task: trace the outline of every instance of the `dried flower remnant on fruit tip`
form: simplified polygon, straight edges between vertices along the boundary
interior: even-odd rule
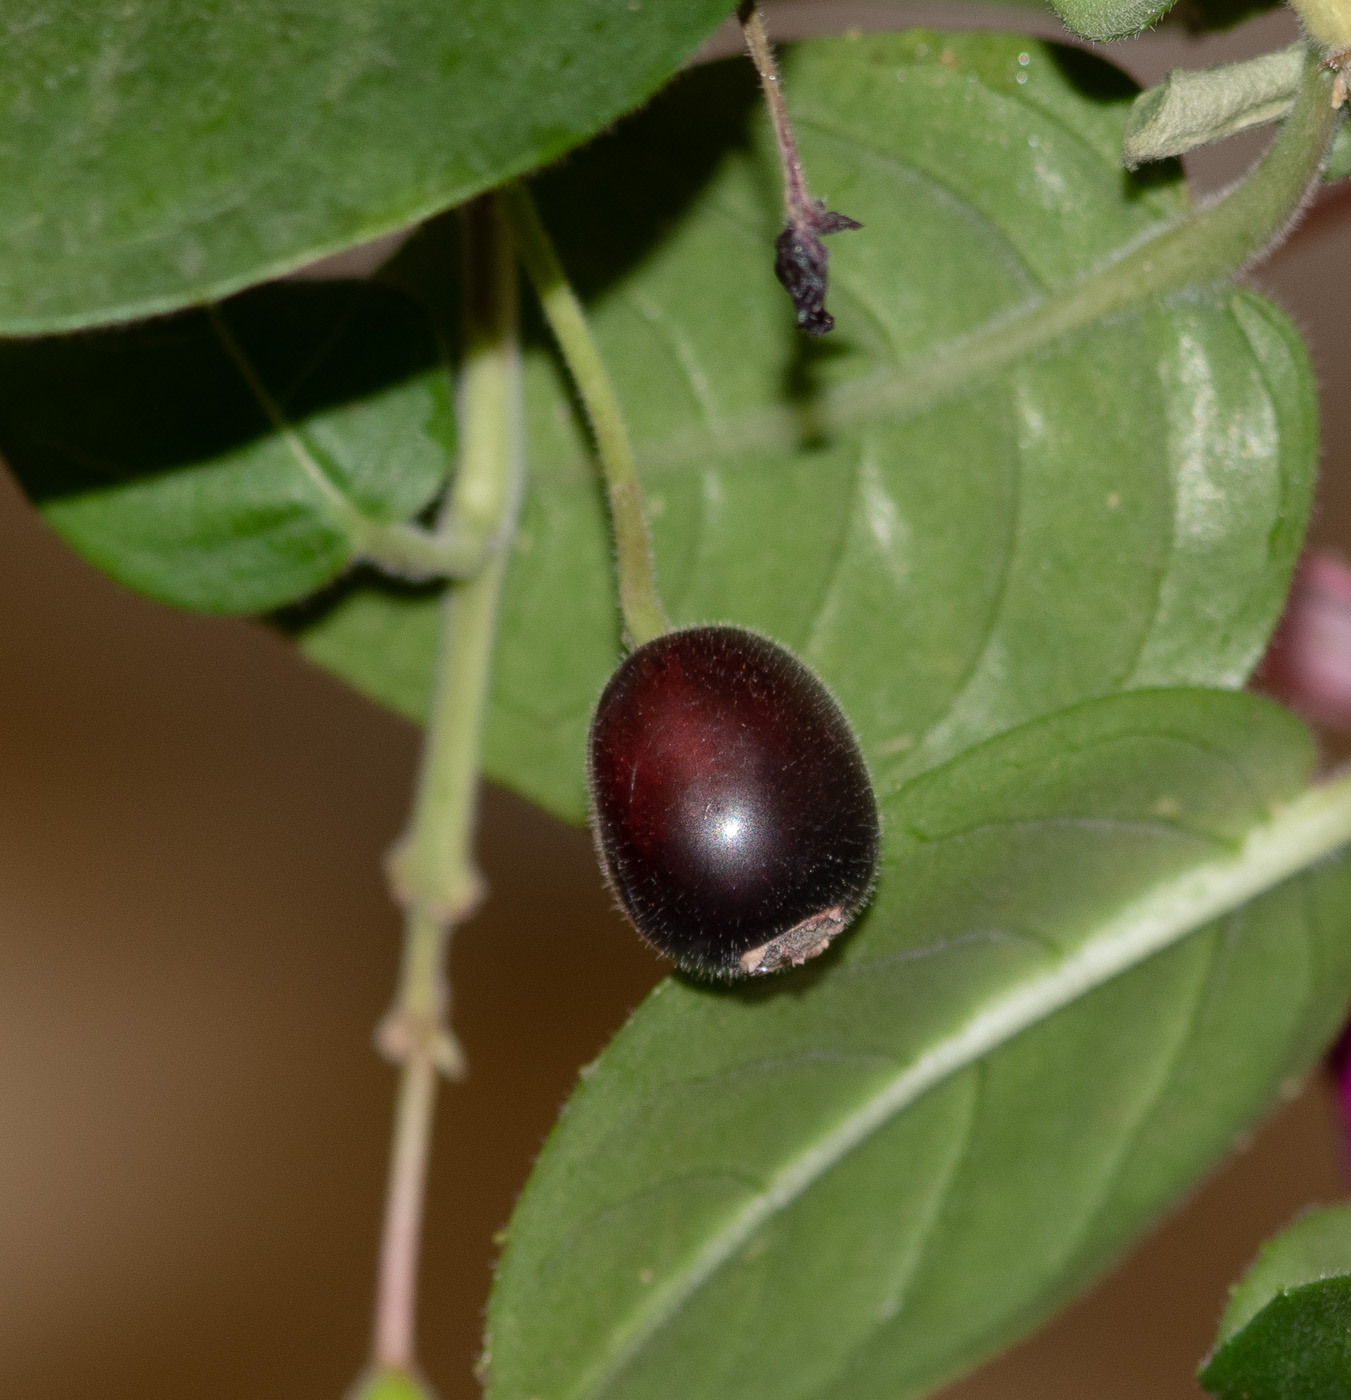
[[[862,227],[858,222],[843,214],[826,209],[824,202],[810,196],[783,99],[779,73],[768,43],[762,17],[754,0],[744,0],[738,13],[747,47],[760,77],[782,167],[786,227],[776,240],[775,273],[794,303],[798,328],[818,337],[833,328],[834,319],[825,308],[828,274],[828,254],[821,238],[832,233]]]

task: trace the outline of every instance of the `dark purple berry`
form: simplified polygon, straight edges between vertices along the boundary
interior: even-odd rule
[[[878,855],[879,820],[869,775],[845,716],[820,680],[788,651],[759,635],[731,626],[700,626],[668,633],[638,648],[618,667],[601,696],[589,733],[589,772],[594,828],[603,867],[626,913],[644,938],[688,971],[724,976],[767,972],[817,956],[850,921],[869,895]]]

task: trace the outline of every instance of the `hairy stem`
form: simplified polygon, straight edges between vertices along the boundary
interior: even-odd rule
[[[1083,320],[1085,312],[1096,318],[1159,289],[1217,280],[1249,265],[1282,238],[1317,178],[1339,115],[1331,104],[1332,76],[1311,52],[1306,56],[1295,104],[1270,147],[1248,176],[1220,197],[1172,229],[1155,236],[1083,284],[1079,298],[1068,300],[1065,319]]]
[[[775,138],[782,174],[786,227],[776,239],[775,273],[794,303],[798,328],[816,337],[833,329],[834,319],[825,309],[829,260],[822,236],[862,227],[856,221],[836,211],[828,211],[822,202],[810,196],[792,127],[783,98],[779,71],[771,50],[757,0],[743,0],[737,11],[747,49],[759,76]]]
[[[809,213],[812,202],[808,192],[800,157],[782,94],[780,74],[771,49],[761,13],[754,0],[746,0],[737,11],[747,49],[759,76],[778,152],[782,172],[785,216],[789,223],[797,222]]]
[[[638,646],[670,628],[657,589],[646,515],[634,455],[619,401],[578,299],[571,286],[528,190],[518,182],[499,190],[500,206],[509,220],[518,250],[590,421],[608,494],[615,539],[620,606],[629,640]]]
[[[391,573],[410,578],[466,577],[477,572],[486,561],[498,523],[445,515],[434,533],[410,523],[382,522],[367,516],[330,476],[262,379],[230,327],[221,306],[213,303],[207,309],[214,331],[276,433],[285,442],[293,460],[314,485],[349,532],[356,555]]]
[[[917,416],[952,394],[965,392],[1043,348],[1149,296],[1184,287],[1218,283],[1257,260],[1280,240],[1299,212],[1316,179],[1340,114],[1331,106],[1332,77],[1312,55],[1306,59],[1294,107],[1270,147],[1247,177],[1213,202],[1151,235],[1074,282],[998,317],[901,365],[824,391],[814,406],[813,433],[825,436],[860,423]],[[748,450],[792,450],[801,444],[803,424],[799,406],[778,405],[723,419],[715,432],[702,427],[680,433],[642,453],[646,469],[663,470],[708,457]]]
[[[506,226],[491,200],[469,205],[465,215],[465,349],[459,389],[461,447],[456,477],[444,508],[441,528],[451,521],[492,541],[483,567],[472,577],[446,587],[435,686],[409,829],[389,861],[395,894],[407,908],[407,931],[399,992],[377,1035],[382,1050],[401,1065],[375,1315],[374,1362],[379,1370],[411,1371],[415,1363],[416,1288],[422,1213],[438,1073],[460,1078],[464,1071],[463,1056],[450,1030],[445,960],[453,927],[473,913],[484,891],[471,854],[477,807],[479,754],[500,590],[520,482],[519,371],[514,262]]]

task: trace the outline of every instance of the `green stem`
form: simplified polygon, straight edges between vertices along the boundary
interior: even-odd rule
[[[374,1361],[378,1370],[412,1371],[415,1363],[416,1282],[423,1202],[438,1072],[460,1078],[465,1062],[448,1024],[449,996],[444,964],[453,927],[474,913],[484,889],[471,854],[477,809],[480,747],[500,593],[520,484],[520,393],[515,266],[506,225],[492,201],[478,201],[465,212],[465,348],[459,388],[460,452],[457,473],[441,518],[491,540],[486,563],[473,577],[448,585],[443,605],[436,680],[409,829],[390,861],[391,882],[408,915],[400,991],[377,1036],[384,1052],[403,1066],[396,1113],[375,1319]]]
[[[1255,261],[1281,239],[1317,177],[1339,114],[1331,105],[1332,77],[1311,54],[1305,62],[1295,105],[1263,158],[1243,181],[1213,203],[1155,233],[1078,281],[929,351],[919,359],[825,392],[814,406],[812,432],[826,434],[880,418],[901,419],[916,416],[954,393],[964,392],[1053,343],[1147,297],[1176,288],[1216,283]],[[724,420],[715,433],[702,428],[686,431],[644,452],[644,463],[650,471],[742,451],[791,450],[800,445],[803,427],[800,407],[776,406]]]
[[[1064,336],[1157,293],[1178,287],[1211,284],[1251,264],[1282,237],[1316,180],[1339,115],[1331,105],[1331,76],[1311,53],[1306,58],[1294,106],[1262,159],[1245,179],[1213,203],[1136,246],[1076,284],[1015,317],[986,326],[944,353],[900,375],[895,383],[879,391],[862,386],[856,404],[847,388],[832,402],[831,422],[852,420],[867,399],[868,409],[904,410],[920,407]]]
[[[385,523],[362,516],[349,523],[357,556],[388,573],[418,581],[439,578],[467,578],[484,567],[494,542],[491,538],[462,531],[438,529],[435,533],[408,523]]]
[[[1339,114],[1331,105],[1332,77],[1314,53],[1306,55],[1295,104],[1266,153],[1248,176],[1223,196],[1176,227],[1155,236],[1082,285],[1078,297],[1065,298],[1061,315],[1071,324],[1096,319],[1159,290],[1214,281],[1244,268],[1281,238],[1317,178]]]
[[[528,190],[517,181],[500,190],[497,197],[510,223],[522,260],[588,415],[607,489],[615,537],[620,606],[630,641],[638,646],[670,629],[656,586],[649,534],[636,462],[619,402],[579,300],[571,287]]]
[[[499,521],[445,517],[434,534],[410,523],[381,522],[364,514],[327,472],[264,382],[232,331],[220,306],[213,303],[207,309],[214,331],[275,431],[286,444],[293,460],[314,485],[351,536],[355,554],[391,573],[411,578],[468,577],[485,565]]]

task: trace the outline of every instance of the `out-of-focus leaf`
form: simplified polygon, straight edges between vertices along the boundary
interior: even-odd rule
[[[651,109],[541,182],[542,206],[584,293],[630,420],[650,500],[660,584],[677,621],[726,620],[757,627],[801,652],[838,694],[883,785],[1034,715],[1127,685],[1241,685],[1278,616],[1305,521],[1316,445],[1312,379],[1298,334],[1268,302],[1225,284],[1143,299],[1105,321],[1038,342],[1025,329],[1119,250],[1184,212],[1183,193],[1166,166],[1144,179],[1122,175],[1119,150],[1133,86],[1094,58],[1017,37],[921,33],[805,45],[785,79],[807,166],[819,190],[865,228],[834,241],[830,303],[838,328],[822,343],[799,337],[770,262],[779,216],[771,142],[756,119],[753,150],[741,150],[736,118],[754,105],[753,79],[738,64],[692,73]],[[572,821],[584,816],[584,735],[591,707],[621,651],[602,496],[567,391],[553,362],[537,350],[527,363],[529,490],[505,599],[486,747],[490,774]],[[405,713],[421,715],[431,678],[436,602],[367,590],[350,595],[303,636],[308,654]]]
[[[333,0],[317,5],[238,0],[224,4],[147,0],[12,0],[0,18],[5,58],[0,82],[0,334],[26,334],[133,317],[208,300],[434,213],[563,153],[659,89],[731,8],[731,0]]]
[[[859,928],[817,964],[742,991],[666,981],[585,1074],[547,1145],[511,1223],[490,1311],[490,1400],[674,1400],[699,1394],[751,1400],[899,1400],[926,1392],[1030,1326],[1085,1281],[1208,1164],[1335,1032],[1351,989],[1351,869],[1340,859],[1292,880],[1159,952],[1158,922],[1307,780],[1311,747],[1299,724],[1254,696],[1157,690],[1093,701],[995,739],[900,787],[884,802],[884,860],[877,898]]]
[[[261,289],[222,305],[216,312],[194,311],[132,327],[25,342],[0,342],[0,449],[51,525],[81,553],[124,584],[168,602],[208,611],[253,613],[304,597],[339,574],[359,546],[362,521],[395,522],[416,514],[436,495],[449,467],[455,439],[448,379],[424,309],[390,288],[368,283],[292,283]],[[294,438],[277,430],[236,356],[243,355],[277,408],[294,424]]]
[[[1151,26],[1169,12],[1177,0],[1049,0],[1054,9],[1067,28],[1083,38],[1099,41],[1107,41],[1132,36]]]

